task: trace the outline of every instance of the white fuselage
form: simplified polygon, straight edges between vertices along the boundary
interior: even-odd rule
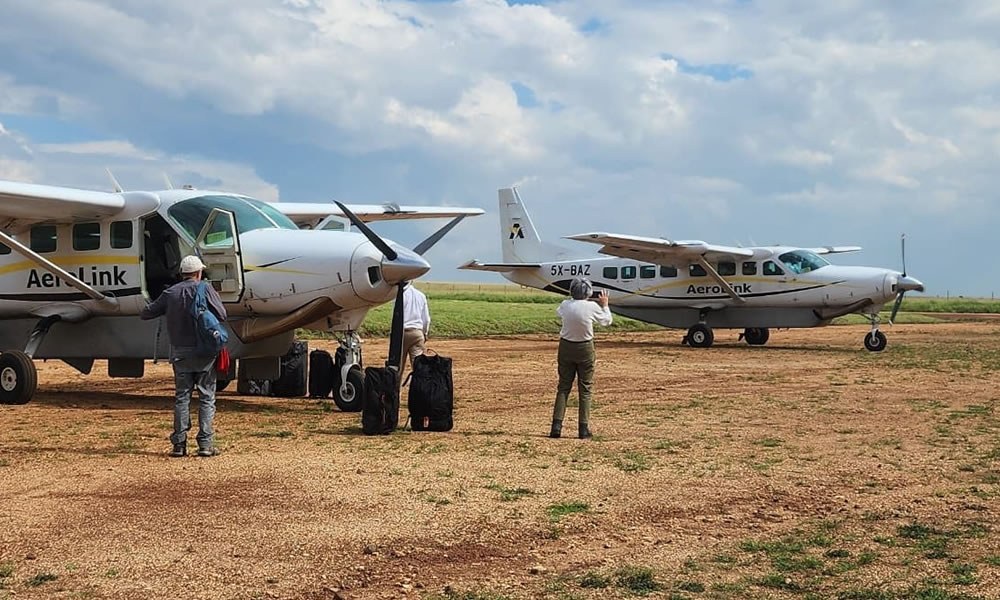
[[[752,248],[754,257],[733,259],[730,274],[714,265],[741,299],[735,298],[720,284],[696,265],[679,265],[674,269],[626,259],[600,257],[541,263],[539,268],[514,270],[503,275],[518,284],[565,294],[573,277],[585,277],[591,280],[596,290],[608,289],[611,308],[618,313],[673,327],[686,328],[697,322],[704,316],[715,327],[803,327],[823,324],[843,309],[857,307],[867,311],[876,311],[896,296],[895,282],[900,273],[879,268],[827,265],[806,273],[796,273],[776,257],[794,248],[779,247]]]

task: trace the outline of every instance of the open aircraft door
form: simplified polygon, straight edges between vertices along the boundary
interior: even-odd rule
[[[241,299],[244,289],[243,267],[239,237],[234,214],[230,211],[214,208],[210,214],[196,240],[196,247],[207,268],[205,276],[218,292],[223,302],[230,303],[237,302]]]

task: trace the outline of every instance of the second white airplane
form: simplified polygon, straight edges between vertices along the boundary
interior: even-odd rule
[[[515,188],[499,189],[500,235],[504,263],[485,263],[475,260],[462,265],[462,269],[498,272],[514,283],[567,295],[573,277],[588,277],[596,288],[609,290],[611,308],[616,314],[668,327],[688,329],[683,341],[694,347],[710,347],[714,341],[713,328],[744,329],[740,337],[753,346],[767,343],[772,328],[819,327],[849,313],[862,313],[872,324],[864,339],[865,348],[874,352],[883,351],[888,341],[879,329],[881,308],[895,299],[889,322],[894,321],[905,291],[925,291],[922,283],[903,272],[880,268],[832,265],[822,255],[859,251],[856,246],[804,248],[780,246],[736,247],[709,244],[702,241],[682,241],[598,232],[572,235],[566,238],[601,245],[599,252],[615,258],[577,258],[567,249],[542,242]]]

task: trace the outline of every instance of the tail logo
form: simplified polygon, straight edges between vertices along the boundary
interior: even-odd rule
[[[520,239],[524,239],[525,237],[523,232],[519,223],[514,223],[510,229],[509,239],[512,240],[516,237]]]

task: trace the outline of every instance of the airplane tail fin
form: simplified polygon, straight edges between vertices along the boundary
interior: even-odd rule
[[[528,263],[558,261],[569,257],[569,251],[562,247],[542,242],[516,189],[512,187],[498,190],[502,254],[504,263]]]

